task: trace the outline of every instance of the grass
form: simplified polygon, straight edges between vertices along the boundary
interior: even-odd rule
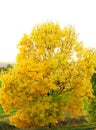
[[[8,122],[4,121],[0,121],[0,130],[96,130],[96,124],[91,125],[79,126],[72,126],[64,127],[66,126],[59,127],[61,126],[57,127],[53,127],[49,128],[50,127],[36,128],[33,129],[31,128],[19,129],[9,124]]]
[[[54,127],[48,128],[49,127],[41,128],[33,129],[29,128],[31,129],[25,128],[27,129],[20,129],[23,130],[95,130],[96,126],[96,125],[89,125],[87,126],[71,126],[67,127],[61,126],[63,127],[56,127],[58,128]]]
[[[0,130],[18,130],[20,129],[16,128],[13,126],[9,124],[2,121],[0,123]]]

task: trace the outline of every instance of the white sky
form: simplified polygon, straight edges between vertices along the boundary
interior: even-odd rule
[[[77,33],[79,33],[79,37],[85,44],[87,46],[95,47],[96,41],[96,0],[0,0],[0,62],[3,61],[15,61],[15,59],[17,52],[16,46],[19,41],[23,35],[23,33],[25,33],[29,34],[31,31],[33,26],[36,24],[45,22],[46,20],[60,23],[60,24],[65,26],[67,25],[71,25],[75,26]]]

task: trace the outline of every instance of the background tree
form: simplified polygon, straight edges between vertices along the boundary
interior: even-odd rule
[[[95,122],[96,122],[96,67],[94,73],[92,76],[91,80],[93,91],[94,98],[92,99],[90,104],[87,104],[86,102],[86,109],[88,112],[87,118],[88,122],[92,122],[90,123]]]
[[[11,123],[18,127],[32,127],[47,126],[50,124],[54,125],[61,121],[65,120],[65,119],[68,114],[73,117],[78,117],[86,115],[86,112],[84,108],[84,99],[88,103],[92,97],[93,99],[92,89],[92,85],[90,81],[91,77],[94,72],[95,60],[95,54],[93,50],[84,47],[82,43],[78,41],[78,37],[73,27],[66,27],[62,30],[59,25],[52,22],[46,22],[46,23],[33,27],[32,31],[29,36],[25,34],[21,40],[18,45],[19,53],[17,56],[17,63],[12,70],[11,70],[6,74],[2,75],[2,87],[0,91],[0,101],[6,113],[7,112],[11,112],[14,108],[17,111],[10,118]]]

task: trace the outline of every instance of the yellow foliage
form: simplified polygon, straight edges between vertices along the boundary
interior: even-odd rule
[[[7,73],[2,75],[1,77],[3,85],[0,91],[0,102],[4,108],[5,112],[11,112],[14,108],[18,111],[10,118],[11,123],[16,126],[21,128],[24,127],[31,127],[48,126],[50,123],[54,125],[59,122],[57,121],[65,120],[66,116],[66,112],[73,116],[78,117],[86,114],[84,107],[84,100],[90,101],[88,99],[93,98],[92,91],[92,87],[90,81],[91,77],[94,72],[94,66],[96,66],[95,60],[96,56],[94,50],[90,49],[84,47],[82,43],[78,41],[78,36],[75,32],[74,27],[66,27],[62,30],[59,25],[52,22],[48,22],[43,24],[35,26],[29,36],[25,34],[17,46],[19,50],[19,54],[17,56],[17,62],[13,69]]]

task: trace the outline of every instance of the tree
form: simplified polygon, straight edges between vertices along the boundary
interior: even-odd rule
[[[93,50],[84,47],[82,43],[78,41],[78,36],[75,32],[74,28],[70,26],[63,29],[62,30],[58,24],[51,22],[46,22],[46,23],[33,27],[32,31],[29,36],[25,34],[17,46],[19,50],[19,54],[17,56],[17,62],[13,69],[6,74],[2,74],[2,86],[0,94],[0,101],[2,105],[5,112],[11,112],[14,108],[16,111],[10,118],[11,123],[20,128],[25,127],[31,127],[48,126],[49,124],[56,125],[60,121],[66,120],[65,119],[68,114],[74,117],[78,117],[86,115],[86,112],[84,108],[84,99],[88,103],[92,97],[93,99],[92,89],[92,85],[90,81],[91,77],[94,72],[94,66],[96,65],[95,60],[95,54]]]
[[[95,66],[94,73],[92,76],[91,80],[93,91],[94,98],[91,100],[90,104],[86,104],[86,109],[88,112],[87,118],[88,122],[92,122],[90,123],[96,122],[96,68]]]

